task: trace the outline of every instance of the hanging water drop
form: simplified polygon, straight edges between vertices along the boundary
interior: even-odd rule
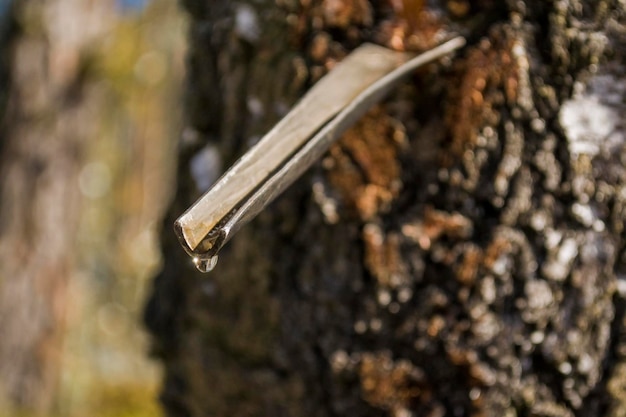
[[[205,273],[209,272],[214,269],[216,265],[218,260],[218,256],[216,255],[211,257],[205,258],[194,257],[193,262],[197,269],[201,272]]]

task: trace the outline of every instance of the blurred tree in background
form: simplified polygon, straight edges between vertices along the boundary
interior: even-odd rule
[[[157,368],[147,363],[145,339],[137,323],[146,281],[159,263],[155,239],[157,222],[169,197],[173,161],[170,155],[180,116],[179,91],[184,50],[183,21],[176,4],[163,0],[143,1],[19,0],[2,3],[2,35],[0,70],[2,124],[0,146],[0,415],[91,416],[156,415],[154,399]]]

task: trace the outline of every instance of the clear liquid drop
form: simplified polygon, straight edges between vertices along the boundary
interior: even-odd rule
[[[193,262],[197,269],[201,272],[205,273],[209,272],[214,269],[216,265],[218,260],[218,256],[216,255],[209,258],[204,258],[194,257]]]

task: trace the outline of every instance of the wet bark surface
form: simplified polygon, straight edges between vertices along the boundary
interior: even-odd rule
[[[165,223],[163,238],[164,265],[146,310],[146,321],[154,337],[154,350],[166,369],[162,401],[169,416],[319,416],[626,416],[625,248],[626,188],[625,100],[626,6],[620,1],[526,1],[370,2],[355,0],[237,2],[185,0],[191,18],[187,102],[188,126],[181,136],[177,193]],[[211,275],[198,274],[172,234],[171,224],[230,163],[274,124],[312,83],[355,47],[366,40],[397,49],[425,50],[455,32],[465,35],[470,43],[454,58],[423,69],[347,133],[314,168],[229,243]]]

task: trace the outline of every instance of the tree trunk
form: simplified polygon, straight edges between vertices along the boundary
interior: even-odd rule
[[[93,132],[92,109],[84,104],[83,93],[85,62],[80,51],[104,25],[106,15],[89,15],[90,7],[78,2],[21,0],[13,2],[10,23],[2,43],[3,51],[2,128],[0,140],[0,336],[0,415],[15,415],[20,412],[49,415],[57,394],[65,321],[68,278],[74,266],[80,195],[77,181],[87,137]]]
[[[626,262],[624,220],[626,216],[626,77],[626,6],[623,1],[529,1],[452,0],[447,2],[338,0],[213,2],[184,0],[191,17],[187,101],[188,125],[181,138],[177,194],[166,219],[163,236],[164,266],[146,310],[146,321],[154,336],[154,349],[167,369],[162,400],[169,416],[468,416],[626,416]],[[464,33],[469,43],[455,58],[432,65],[399,88],[386,103],[373,109],[307,174],[227,245],[213,273],[200,276],[176,241],[170,225],[238,155],[270,128],[308,87],[352,49],[367,40],[398,49],[425,50],[454,33]]]

